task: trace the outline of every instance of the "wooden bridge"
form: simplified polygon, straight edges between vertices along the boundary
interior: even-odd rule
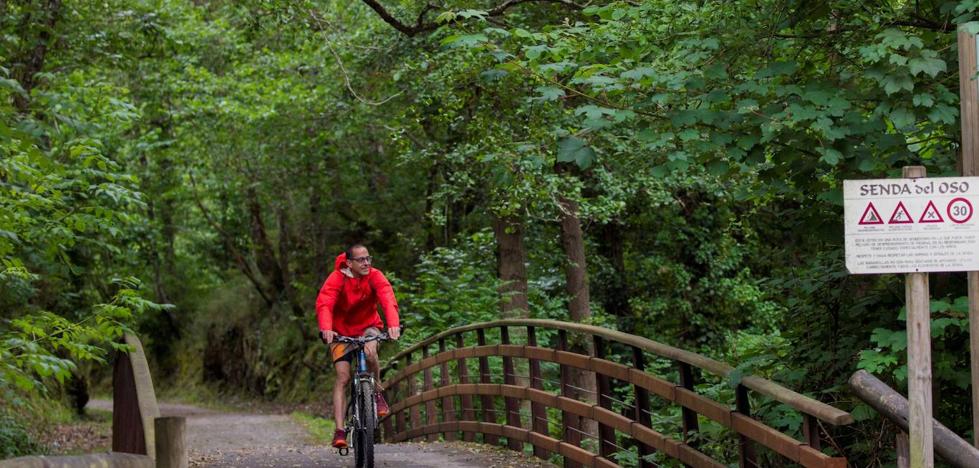
[[[567,467],[654,466],[661,464],[721,468],[737,463],[743,467],[799,465],[810,467],[844,467],[849,464],[832,439],[833,428],[854,422],[850,414],[753,375],[739,378],[733,367],[706,357],[637,336],[583,324],[529,319],[496,321],[458,327],[429,338],[393,356],[382,370],[392,411],[382,422],[385,442],[397,443],[420,438],[475,441],[503,446],[544,459],[560,456]],[[114,374],[113,453],[68,457],[24,457],[0,462],[1,467],[22,468],[40,466],[118,466],[172,468],[187,466],[183,418],[160,418],[149,370],[138,337],[126,334],[125,341],[134,351],[117,355]],[[901,429],[907,430],[907,400],[862,370],[854,374],[850,383],[853,392]],[[934,420],[936,453],[955,467],[979,467],[979,451]],[[802,416],[802,431],[797,437],[769,426],[752,415],[751,401],[781,402]],[[701,392],[707,387],[724,396],[718,401]],[[825,440],[835,449],[831,456],[820,448]],[[328,460],[317,458],[308,466],[320,466]],[[583,376],[595,386],[581,384]]]
[[[395,355],[381,371],[393,411],[383,422],[385,440],[394,442],[442,436],[449,440],[475,440],[478,433],[483,443],[502,444],[522,452],[529,443],[537,457],[562,456],[565,466],[618,466],[628,446],[637,447],[642,466],[652,466],[647,456],[656,453],[691,467],[726,467],[729,461],[712,457],[702,450],[704,433],[699,435],[701,416],[725,427],[736,441],[738,463],[743,467],[781,465],[786,461],[809,467],[846,467],[845,457],[827,455],[821,449],[825,428],[852,423],[852,415],[761,378],[745,375],[735,387],[733,401],[717,401],[697,392],[696,384],[703,379],[730,380],[735,369],[725,363],[644,338],[594,326],[556,321],[527,319],[495,321],[454,328],[427,339]],[[801,441],[752,417],[750,395],[762,395],[787,405],[803,415],[803,432]],[[656,407],[679,406],[682,424],[673,435],[652,425],[651,394],[658,399]],[[572,386],[572,373],[584,371],[595,380],[594,403],[574,396],[589,391]],[[669,360],[676,382],[647,371],[651,362]],[[560,425],[553,424],[549,414],[560,415]],[[478,371],[470,373],[471,360],[478,361]],[[589,419],[598,430],[594,435],[587,428]],[[490,335],[500,341],[489,345]],[[436,386],[434,378],[436,370],[440,379]],[[759,448],[771,450],[763,455]]]

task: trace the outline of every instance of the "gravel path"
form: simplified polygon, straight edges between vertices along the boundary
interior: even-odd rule
[[[161,416],[183,416],[187,418],[187,443],[191,466],[224,467],[306,467],[337,468],[354,466],[353,455],[342,457],[331,447],[313,443],[305,430],[287,415],[266,415],[218,412],[188,405],[160,403]],[[406,468],[437,467],[455,468],[518,467],[535,467],[548,468],[554,466],[531,457],[525,457],[508,450],[473,443],[447,442],[419,443],[381,444],[375,448],[376,466]],[[111,400],[92,400],[88,407],[111,411]]]

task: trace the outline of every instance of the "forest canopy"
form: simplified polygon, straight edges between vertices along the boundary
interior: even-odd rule
[[[702,353],[852,411],[859,423],[839,437],[847,456],[869,463],[889,460],[894,450],[874,442],[888,426],[844,389],[847,376],[864,368],[899,388],[906,385],[903,285],[898,275],[850,277],[843,264],[842,180],[897,177],[905,165],[925,165],[930,176],[956,175],[960,142],[956,29],[976,30],[974,1],[845,1],[299,0],[203,1],[179,0],[0,0],[0,396],[0,411],[10,411],[25,394],[59,395],[72,381],[96,378],[123,330],[137,331],[147,346],[158,382],[209,386],[268,399],[311,399],[330,375],[312,311],[316,293],[343,247],[363,241],[395,286],[411,342],[453,326],[502,317],[528,316],[599,324]],[[939,274],[931,277],[936,417],[962,435],[970,434],[967,300],[964,275]],[[768,401],[761,414],[773,427],[799,432],[802,420]]]

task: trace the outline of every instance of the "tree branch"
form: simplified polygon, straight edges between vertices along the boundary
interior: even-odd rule
[[[431,3],[427,3],[418,16],[413,25],[406,24],[392,15],[378,0],[363,0],[363,2],[373,9],[383,20],[397,30],[410,37],[420,33],[434,30],[443,25],[432,21],[426,21],[426,14],[439,7]],[[487,11],[487,17],[496,17],[504,15],[507,10],[517,5],[525,3],[553,3],[562,5],[574,10],[581,10],[586,6],[570,0],[506,0]]]

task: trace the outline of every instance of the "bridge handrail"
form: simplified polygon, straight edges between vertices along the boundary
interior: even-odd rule
[[[501,327],[532,327],[563,330],[599,336],[608,340],[636,347],[658,356],[694,366],[726,379],[735,369],[729,365],[701,355],[674,347],[642,337],[591,325],[542,319],[504,319],[496,321],[476,323],[450,329],[432,336],[401,351],[389,359],[386,369],[403,357],[437,342],[442,339],[464,332]],[[854,420],[851,414],[796,392],[769,380],[755,376],[744,376],[741,381],[741,385],[830,424],[838,426],[851,424]]]

